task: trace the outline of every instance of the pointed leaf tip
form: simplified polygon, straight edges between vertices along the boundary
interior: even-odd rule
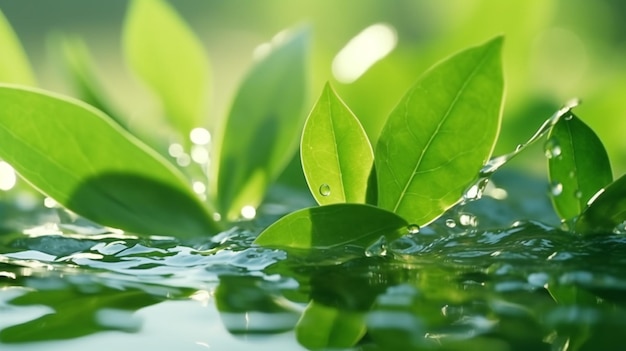
[[[364,129],[357,118],[340,98],[328,82],[320,97],[306,120],[301,139],[301,161],[306,180],[312,194],[318,203],[322,205],[336,203],[365,203],[368,190],[368,182],[373,165],[373,152]]]
[[[480,169],[489,159],[499,132],[504,87],[500,51],[503,37],[498,37],[482,45],[465,50],[439,63],[422,75],[392,112],[382,132],[375,151],[379,206],[394,212],[413,223],[424,225],[435,219],[461,199],[464,192],[475,179]]]

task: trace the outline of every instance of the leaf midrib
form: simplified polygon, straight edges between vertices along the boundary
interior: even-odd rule
[[[467,87],[469,83],[477,73],[479,69],[483,66],[489,54],[487,53],[483,55],[480,61],[464,81],[447,110],[443,117],[438,124],[435,130],[431,135],[425,146],[422,150],[419,158],[414,168],[413,169],[409,178],[406,182],[393,208],[393,212],[397,212],[398,208],[402,202],[420,167],[425,155],[445,121],[446,121],[458,100]]]

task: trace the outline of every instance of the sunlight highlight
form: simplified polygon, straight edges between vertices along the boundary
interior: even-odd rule
[[[256,210],[253,206],[247,205],[248,206],[244,206],[241,210],[241,216],[246,219],[254,219],[256,215]]]
[[[12,167],[7,163],[3,161],[0,161],[0,190],[5,191],[12,189],[15,185],[17,181],[16,173]]]
[[[348,42],[345,47],[341,49],[334,59],[332,65],[332,70],[333,74],[338,81],[348,84],[355,81],[377,62],[389,54],[395,47],[397,43],[397,35],[395,30],[390,24],[379,23],[370,26],[363,30]]]

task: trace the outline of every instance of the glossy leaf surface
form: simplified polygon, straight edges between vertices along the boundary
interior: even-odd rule
[[[607,154],[600,140],[594,132],[571,112],[553,126],[547,140],[545,151],[548,158],[549,174],[551,185],[551,197],[556,211],[563,220],[569,220],[582,213],[592,196],[612,181],[612,172]]]
[[[256,244],[263,246],[302,249],[310,249],[314,248],[321,249],[345,245],[351,245],[363,247],[367,247],[382,236],[390,240],[405,234],[400,230],[408,225],[405,220],[390,212],[373,206],[361,204],[333,204],[319,207],[307,208],[293,212],[283,217],[265,229],[255,241]]]
[[[410,222],[422,225],[429,223],[460,200],[465,190],[472,182],[485,162],[489,159],[499,131],[503,88],[503,80],[500,53],[503,39],[499,37],[480,46],[466,50],[440,63],[425,73],[403,98],[392,112],[382,132],[375,151],[379,206],[399,214]]]
[[[352,347],[365,335],[366,331],[364,312],[345,311],[318,303],[313,299],[307,307],[299,320],[295,330],[298,342],[309,350],[334,349],[343,349]]]
[[[365,203],[368,187],[368,181],[373,165],[373,152],[364,130],[358,120],[330,86],[326,85],[321,96],[306,121],[302,136],[301,147],[301,162],[307,182],[313,196],[320,205],[336,203]]]
[[[163,0],[133,0],[128,10],[123,36],[124,48],[127,60],[133,70],[153,91],[161,102],[167,116],[180,135],[187,140],[190,130],[203,124],[209,97],[209,71],[208,60],[201,43],[181,17]]]
[[[218,228],[211,218],[210,212],[191,190],[181,173],[157,154],[122,129],[103,113],[81,102],[39,90],[4,86],[0,86],[0,156],[13,166],[21,176],[38,189],[72,211],[101,224],[123,229],[140,234],[163,235],[186,237],[215,233]]]
[[[615,228],[626,221],[626,174],[607,186],[591,203],[578,218],[575,224],[575,231],[583,234],[602,233],[607,234],[612,233]]]
[[[307,92],[307,49],[309,45],[309,32],[305,29],[295,33],[283,41],[274,45],[271,52],[255,64],[243,82],[238,91],[222,133],[216,137],[213,155],[218,155],[219,159],[213,163],[217,168],[213,169],[213,179],[217,178],[216,187],[212,192],[218,203],[220,211],[230,219],[236,219],[244,206],[257,206],[262,200],[268,185],[276,179],[296,152],[302,126],[306,117],[304,110]]]
[[[8,21],[0,10],[0,48],[2,48],[0,56],[0,82],[7,83],[20,84],[32,86],[36,85],[35,77],[27,57],[21,45],[19,40]]]

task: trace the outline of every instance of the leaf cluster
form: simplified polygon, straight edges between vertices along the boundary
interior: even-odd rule
[[[81,101],[37,88],[32,72],[18,39],[5,19],[0,16],[0,45],[7,54],[0,59],[0,158],[11,164],[18,174],[35,188],[69,210],[102,224],[139,234],[190,237],[214,234],[224,229],[225,222],[239,220],[243,213],[251,217],[264,197],[265,193],[297,151],[298,135],[304,122],[307,86],[309,30],[304,28],[285,34],[266,45],[271,49],[256,61],[239,87],[227,116],[207,119],[212,82],[209,61],[201,42],[174,9],[163,0],[132,0],[129,5],[123,30],[123,44],[126,61],[134,74],[150,90],[160,103],[165,119],[155,115],[146,123],[137,123],[128,114],[120,113],[106,93],[86,44],[77,37],[57,36],[55,42],[60,49]],[[159,136],[159,122],[165,122],[165,137]]]

